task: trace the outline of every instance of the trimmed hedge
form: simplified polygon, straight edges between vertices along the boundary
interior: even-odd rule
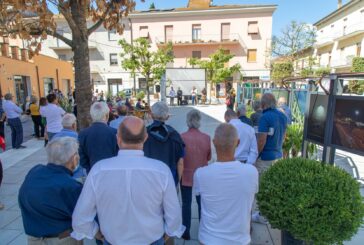
[[[316,245],[340,244],[344,241],[350,239],[358,230],[363,221],[364,213],[364,208],[363,199],[359,190],[359,183],[355,180],[346,172],[336,167],[330,165],[322,164],[316,161],[298,158],[280,160],[276,163],[261,176],[260,185],[260,190],[257,196],[258,205],[261,212],[269,221],[272,227],[287,231],[292,234],[295,238],[308,242],[312,242]]]

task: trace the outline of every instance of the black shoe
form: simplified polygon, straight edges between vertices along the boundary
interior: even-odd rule
[[[26,146],[20,145],[20,146],[15,149],[22,149],[26,148]]]
[[[182,235],[182,238],[185,240],[191,240],[190,234],[186,232]]]

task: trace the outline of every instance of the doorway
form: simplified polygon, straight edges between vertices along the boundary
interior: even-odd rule
[[[20,108],[21,106],[23,109],[26,102],[26,98],[31,95],[30,94],[29,89],[30,91],[30,78],[25,76],[14,76],[15,91],[16,103],[19,104]]]

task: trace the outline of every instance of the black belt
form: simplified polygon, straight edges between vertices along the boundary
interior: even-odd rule
[[[63,232],[62,232],[57,235],[42,236],[44,237],[42,238],[56,238],[63,239],[69,237],[72,232],[72,230],[67,230]]]
[[[240,162],[245,164],[246,162],[247,164],[247,160],[239,160]]]

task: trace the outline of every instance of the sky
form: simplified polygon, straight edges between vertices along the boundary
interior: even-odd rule
[[[273,17],[273,34],[278,35],[283,28],[293,20],[300,22],[303,22],[313,24],[333,11],[337,9],[337,0],[213,0],[213,5],[240,4],[277,4],[278,6]],[[189,0],[147,0],[143,3],[139,0],[137,0],[136,10],[144,10],[149,9],[150,4],[154,2],[156,8],[160,9],[164,9],[180,7],[186,7]],[[349,1],[347,0],[343,0],[343,5]]]

